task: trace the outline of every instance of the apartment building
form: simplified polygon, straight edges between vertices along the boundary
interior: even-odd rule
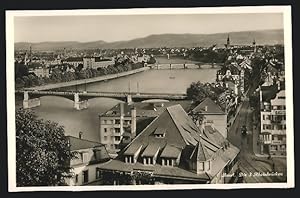
[[[261,121],[260,135],[261,151],[262,154],[265,153],[272,155],[286,155],[286,109],[285,90],[276,91],[277,86],[276,84],[267,88],[263,86],[260,91],[261,107],[260,117]],[[272,91],[272,86],[273,88],[273,94]]]
[[[110,65],[114,65],[115,63],[115,61],[114,57],[110,58],[94,57],[84,57],[83,60],[83,67],[84,69],[91,68],[95,69],[100,68],[104,68]]]

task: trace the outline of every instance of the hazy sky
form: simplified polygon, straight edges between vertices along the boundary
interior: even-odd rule
[[[15,17],[14,21],[15,27],[15,42],[31,42],[54,41],[79,41],[83,42],[90,41],[103,40],[108,42],[133,39],[147,36],[152,34],[175,33],[190,33],[194,34],[203,33],[205,34],[214,33],[269,29],[276,29],[283,28],[283,14],[266,14],[219,14],[163,15],[137,15],[133,16],[128,15],[100,16],[45,16],[23,17]]]

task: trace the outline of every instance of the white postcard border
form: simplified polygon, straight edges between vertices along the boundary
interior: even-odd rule
[[[117,9],[97,10],[93,9],[77,10],[37,10],[15,11],[6,11],[6,54],[7,102],[7,124],[8,158],[8,188],[9,192],[33,191],[95,191],[103,190],[107,191],[116,190],[162,190],[195,189],[228,189],[251,188],[291,188],[295,186],[294,163],[294,154],[293,99],[292,51],[291,12],[291,6],[254,6],[232,7],[217,7],[195,8],[153,8],[131,9]],[[284,19],[284,36],[286,84],[286,111],[288,112],[286,116],[287,128],[287,159],[287,183],[281,183],[225,184],[208,184],[176,185],[165,185],[109,186],[68,186],[46,187],[16,187],[16,164],[15,115],[15,100],[14,89],[15,85],[14,78],[14,17],[23,16],[54,16],[105,15],[139,15],[162,14],[201,14],[248,13],[283,13]]]

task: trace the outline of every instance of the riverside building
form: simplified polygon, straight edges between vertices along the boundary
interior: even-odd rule
[[[125,184],[190,184],[213,183],[224,183],[224,179],[222,175],[230,172],[237,159],[239,149],[234,146],[215,129],[208,124],[197,127],[181,106],[182,105],[174,105],[168,107],[157,117],[138,135],[122,150],[116,158],[106,163],[98,166],[102,173],[103,179],[108,184],[120,185]]]

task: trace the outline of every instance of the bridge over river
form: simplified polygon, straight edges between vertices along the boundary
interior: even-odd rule
[[[134,101],[140,101],[152,99],[180,100],[186,99],[186,94],[182,94],[166,93],[163,94],[159,93],[148,93],[126,92],[90,92],[82,91],[84,92],[72,91],[54,91],[48,90],[50,91],[28,90],[16,90],[15,93],[24,95],[23,106],[25,108],[32,108],[41,105],[40,97],[45,96],[52,96],[50,95],[64,97],[74,101],[74,108],[78,110],[84,109],[88,108],[88,99],[92,98],[99,97],[113,98],[125,101],[131,103]]]

